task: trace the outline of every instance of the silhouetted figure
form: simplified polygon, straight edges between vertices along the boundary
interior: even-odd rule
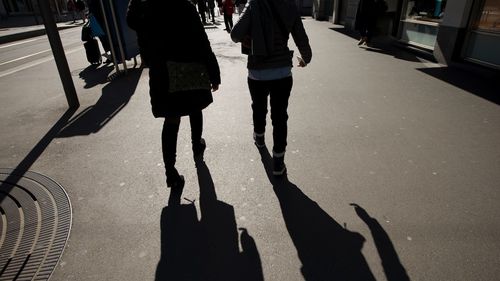
[[[85,8],[86,8],[85,4],[83,0],[76,0],[75,5],[76,11],[82,20],[84,24],[86,20],[85,13]]]
[[[207,1],[208,3],[208,11],[211,16],[212,23],[215,24],[215,0],[209,0]]]
[[[89,10],[89,19],[91,15],[93,15],[104,32],[104,34],[98,37],[100,42],[103,47],[105,53],[103,55],[106,59],[103,63],[107,64],[111,63],[111,49],[109,41],[108,36],[105,32],[105,17],[103,13],[101,5],[99,0],[88,0],[87,2]]]
[[[387,3],[383,0],[360,0],[358,5],[355,23],[355,29],[359,31],[361,38],[357,45],[370,44],[376,28],[377,22],[377,18],[387,10]]]
[[[205,142],[202,138],[203,122],[202,110],[208,106],[213,100],[210,88],[216,92],[220,83],[220,73],[217,60],[212,50],[206,33],[194,6],[186,0],[171,0],[169,1],[150,1],[143,22],[139,23],[140,18],[133,16],[141,13],[134,12],[134,5],[130,5],[127,17],[131,27],[143,25],[143,28],[136,30],[144,39],[148,48],[147,55],[150,59],[150,95],[153,115],[157,118],[165,118],[162,134],[162,149],[165,168],[167,186],[174,188],[182,188],[184,184],[184,177],[179,174],[175,167],[177,140],[181,116],[190,116],[192,149],[195,157],[202,155],[206,147]],[[206,89],[176,90],[170,87],[169,76],[178,77],[168,72],[167,61],[170,65],[174,62],[207,67],[209,83]],[[182,68],[181,74],[187,72]]]
[[[206,0],[197,0],[197,2],[198,12],[201,18],[203,25],[207,25],[206,16],[207,9]]]
[[[222,9],[225,25],[226,29],[225,30],[229,33],[230,33],[233,27],[233,19],[232,19],[234,11],[234,4],[232,0],[222,0]]]
[[[264,137],[265,133],[268,97],[270,96],[271,114],[274,144],[273,148],[274,168],[273,173],[277,176],[283,175],[286,171],[284,159],[287,142],[287,123],[288,117],[287,108],[293,82],[292,73],[292,65],[293,53],[287,46],[290,33],[302,57],[299,57],[299,67],[304,67],[311,61],[312,53],[307,35],[294,0],[250,0],[245,10],[231,32],[233,42],[242,42],[244,52],[248,53],[248,84],[252,100],[255,145],[260,148],[265,146]]]

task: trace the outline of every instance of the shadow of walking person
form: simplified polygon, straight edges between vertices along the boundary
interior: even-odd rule
[[[239,238],[234,210],[232,206],[224,202],[217,200],[214,184],[208,168],[203,160],[197,159],[196,164],[200,189],[200,200],[201,220],[198,221],[196,208],[194,203],[186,204],[180,204],[183,189],[171,189],[167,207],[163,209],[161,217],[161,257],[156,270],[156,281],[235,281],[264,281],[260,257],[254,240],[245,228],[240,228],[241,233]],[[240,251],[239,242],[241,242],[241,253]]]
[[[387,233],[376,219],[371,217],[362,207],[353,203],[351,204],[355,209],[356,213],[370,229],[372,235],[379,255],[381,259],[384,272],[388,281],[410,281],[409,277],[404,267],[401,263],[393,244]]]
[[[287,229],[298,252],[298,256],[302,263],[301,271],[305,279],[310,281],[325,280],[343,280],[376,281],[361,251],[365,238],[358,233],[346,230],[323,210],[318,204],[309,198],[294,184],[288,181],[287,177],[280,179],[272,176],[272,159],[268,149],[260,149],[261,159],[279,202]]]
[[[234,208],[230,205],[217,199],[215,188],[210,172],[205,162],[201,159],[197,159],[196,163],[200,192],[201,225],[203,226],[207,246],[206,259],[204,265],[204,280],[219,280],[223,281],[240,280],[256,281],[263,280],[262,268],[259,254],[254,240],[248,233],[246,229],[241,229],[241,238],[242,252],[239,251],[238,236],[237,226],[235,217]]]
[[[200,225],[197,218],[196,208],[193,202],[189,204],[175,204],[169,205],[163,209],[161,217],[161,257],[157,267],[155,281],[178,280],[203,280],[202,264],[203,244],[202,245],[203,237]],[[173,194],[171,192],[171,199]]]

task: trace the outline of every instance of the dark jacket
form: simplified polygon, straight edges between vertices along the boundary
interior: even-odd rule
[[[137,32],[142,39],[146,43],[150,69],[149,76],[150,93],[153,116],[158,117],[174,117],[183,116],[202,109],[209,105],[213,101],[210,90],[195,90],[187,92],[169,93],[167,61],[186,62],[197,62],[206,65],[211,84],[220,84],[220,72],[218,64],[199,16],[194,5],[186,0],[140,0],[148,5],[133,5],[139,1],[130,2],[127,18],[128,25]]]
[[[303,26],[298,10],[293,0],[250,0],[246,6],[239,20],[234,26],[231,32],[231,37],[234,42],[243,42],[247,36],[251,38],[251,51],[248,57],[248,62],[247,67],[250,69],[265,69],[292,66],[293,53],[289,49],[287,45],[290,33],[291,34],[303,59],[307,63],[311,62],[312,53],[308,37]]]

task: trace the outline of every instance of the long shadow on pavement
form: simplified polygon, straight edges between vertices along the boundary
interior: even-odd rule
[[[97,132],[109,122],[120,110],[124,108],[134,93],[140,77],[142,69],[132,69],[127,76],[118,77],[103,88],[103,92],[101,97],[95,105],[89,107],[76,116],[73,116],[78,109],[68,109],[15,168],[13,172],[0,184],[0,203],[6,197],[12,188],[12,186],[17,184],[24,175],[38,159],[49,145],[54,138],[59,137],[68,137],[78,135],[87,135]]]
[[[45,150],[51,142],[58,134],[62,128],[66,125],[77,109],[75,108],[69,108],[59,119],[40,140],[33,148],[16,167],[12,173],[0,184],[0,204],[3,200],[9,193],[14,185],[16,185],[19,181],[41,155]]]
[[[308,197],[294,184],[285,177],[277,178],[272,175],[272,159],[268,150],[264,148],[259,150],[262,162],[279,202],[287,229],[298,252],[298,256],[302,263],[302,273],[306,281],[325,280],[348,280],[371,281],[376,280],[361,252],[365,239],[361,234],[345,229],[328,214],[315,202]],[[398,279],[394,278],[387,281],[403,281],[409,279]],[[386,270],[391,273],[395,268],[390,267]],[[394,276],[392,273],[386,276]],[[386,255],[381,258],[388,258]]]
[[[114,68],[112,64],[99,66],[95,65],[90,65],[81,71],[79,72],[79,76],[85,83],[84,88],[86,89],[91,88],[97,85],[107,83],[109,74],[113,71]]]
[[[272,174],[272,159],[268,150],[264,148],[259,150],[261,154],[261,159],[279,202],[287,229],[297,250],[302,266],[301,270],[305,280],[351,280],[376,281],[361,251],[365,239],[361,234],[346,230],[300,190],[295,184],[289,182],[287,178],[275,178]]]
[[[370,47],[364,45],[360,47],[357,46],[357,42],[351,47],[356,48],[361,48],[367,51],[386,55],[391,56],[397,59],[415,62],[419,62],[418,56],[408,50],[404,50],[395,46],[393,42],[390,38],[382,36],[375,36],[372,41],[373,41]],[[337,32],[352,38],[356,40],[360,39],[359,33],[353,30],[342,27],[331,27],[330,30]],[[430,60],[435,60],[429,56],[425,56],[425,59]]]
[[[96,133],[101,129],[125,107],[135,92],[137,85],[142,73],[142,69],[130,69],[127,75],[118,77],[107,84],[102,90],[102,94],[98,101],[93,105],[88,107],[72,118],[59,134],[58,137],[69,137],[81,135],[89,135],[93,133]]]
[[[241,233],[239,238],[233,207],[227,203],[217,200],[214,184],[208,168],[203,160],[196,160],[197,171],[200,188],[200,202],[201,220],[198,221],[195,205],[193,203],[185,205],[179,203],[183,191],[171,190],[168,206],[163,209],[161,220],[161,256],[156,273],[156,280],[238,280],[259,281],[263,280],[263,276],[260,258],[255,242],[245,229],[240,229]],[[240,239],[242,252],[240,252],[238,243]]]

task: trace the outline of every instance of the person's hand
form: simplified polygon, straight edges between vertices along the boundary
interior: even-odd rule
[[[213,92],[214,92],[218,90],[219,88],[219,84],[211,84],[212,93]]]
[[[307,66],[307,64],[301,57],[297,57],[298,61],[298,67],[303,67]]]

